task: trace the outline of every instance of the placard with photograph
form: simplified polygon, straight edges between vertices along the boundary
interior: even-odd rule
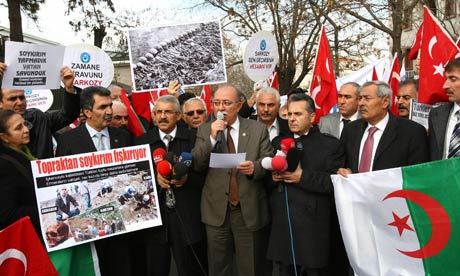
[[[156,27],[132,29],[128,30],[128,43],[134,91],[148,91],[168,87],[170,81],[178,80],[184,87],[227,82],[220,22],[216,21]]]
[[[32,161],[32,168],[36,189],[37,200],[43,237],[48,251],[53,251],[146,228],[162,225],[149,145],[142,145],[117,149]]]

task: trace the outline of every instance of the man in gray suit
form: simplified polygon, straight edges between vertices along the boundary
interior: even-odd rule
[[[431,109],[428,120],[429,124],[430,160],[435,160],[446,159],[452,157],[458,157],[460,151],[457,146],[458,144],[458,137],[456,134],[456,129],[458,128],[460,104],[460,58],[453,59],[445,67],[446,80],[443,87],[448,97],[450,104],[442,105],[436,108]]]
[[[338,94],[338,102],[339,112],[328,115],[321,118],[319,124],[319,128],[322,133],[327,133],[339,139],[343,129],[346,124],[359,118],[358,107],[358,92],[360,85],[354,82],[349,82],[342,85]]]
[[[262,247],[264,235],[261,235],[261,231],[269,222],[267,195],[262,180],[266,174],[261,165],[261,160],[265,157],[273,155],[266,126],[254,120],[244,119],[237,115],[242,105],[242,94],[234,86],[221,86],[215,93],[213,97],[214,116],[219,112],[226,114],[223,120],[219,119],[206,123],[198,128],[195,146],[192,151],[195,169],[206,172],[206,178],[202,193],[201,207],[202,219],[206,226],[209,264],[209,275],[231,275],[233,259],[235,256],[238,275],[258,275],[266,253]],[[246,153],[246,161],[242,162],[232,169],[214,168],[209,168],[210,155],[215,148],[219,148],[218,152],[229,153]]]

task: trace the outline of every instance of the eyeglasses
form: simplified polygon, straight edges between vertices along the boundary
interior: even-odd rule
[[[26,99],[24,95],[15,95],[17,96],[8,97],[7,100],[13,102],[15,102],[18,98],[20,101],[24,101]]]
[[[155,114],[160,115],[165,114],[167,116],[171,116],[177,113],[176,111],[172,110],[157,110],[156,109]]]
[[[205,110],[201,109],[197,109],[199,110],[190,111],[183,113],[188,116],[193,116],[195,113],[199,115],[203,115],[205,112]]]
[[[226,100],[222,101],[212,101],[213,105],[216,107],[220,106],[222,104],[227,107],[231,106],[233,104],[237,102]]]

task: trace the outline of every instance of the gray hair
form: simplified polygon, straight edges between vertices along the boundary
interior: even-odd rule
[[[280,96],[279,91],[271,87],[263,87],[258,93],[256,97],[256,103],[258,100],[260,95],[265,93],[267,94],[271,94],[275,96],[278,103],[280,103]]]
[[[357,96],[359,95],[359,91],[361,86],[358,83],[354,82],[346,82],[348,83],[344,83],[340,88],[340,89],[346,86],[351,86],[355,88],[356,97]]]
[[[388,110],[392,109],[391,108],[392,102],[392,94],[393,92],[391,88],[388,84],[388,83],[381,81],[369,81],[365,83],[364,83],[359,90],[359,93],[361,93],[362,89],[369,86],[376,85],[377,87],[377,96],[382,99],[387,96],[389,97],[389,103]]]
[[[159,97],[154,103],[153,111],[156,111],[158,103],[162,102],[163,103],[173,103],[174,105],[174,110],[177,112],[181,112],[180,108],[180,104],[178,100],[175,96],[169,95],[166,95]]]
[[[207,106],[204,100],[198,97],[193,97],[195,98],[191,98],[184,102],[183,106],[182,107],[183,114],[185,111],[185,106],[195,101],[197,101],[201,103],[204,108],[204,109],[207,114]]]

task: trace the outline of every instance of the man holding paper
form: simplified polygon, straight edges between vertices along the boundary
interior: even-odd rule
[[[256,275],[261,271],[265,253],[260,245],[264,243],[261,231],[269,222],[267,197],[263,182],[265,171],[261,165],[261,160],[265,157],[273,155],[266,126],[256,121],[239,117],[238,113],[242,105],[243,94],[233,86],[226,85],[218,88],[213,97],[214,116],[218,119],[199,126],[195,146],[192,152],[194,159],[195,170],[207,172],[206,179],[203,189],[201,204],[202,220],[206,225],[208,248],[209,275],[231,275],[233,259],[235,257],[238,275]],[[223,153],[246,153],[246,159],[233,169],[217,168],[208,168],[210,156],[214,150]]]
[[[4,89],[0,87],[0,108],[13,110],[22,115],[24,119],[32,124],[30,131],[30,142],[29,147],[33,155],[40,159],[42,159],[54,157],[52,139],[52,134],[58,130],[72,123],[79,115],[79,96],[77,92],[79,89],[73,86],[75,77],[74,72],[67,67],[63,67],[60,72],[62,82],[64,86],[60,91],[65,91],[62,109],[56,112],[43,112],[35,108],[27,109],[27,101],[25,95],[24,90],[8,89]],[[7,69],[6,64],[0,62],[0,78]]]

